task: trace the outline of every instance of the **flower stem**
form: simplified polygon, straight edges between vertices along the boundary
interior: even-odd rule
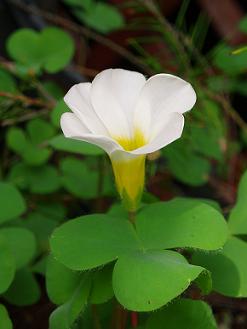
[[[128,214],[128,218],[129,220],[133,225],[135,227],[136,211],[129,211]]]

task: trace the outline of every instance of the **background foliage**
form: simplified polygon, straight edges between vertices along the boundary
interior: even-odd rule
[[[245,328],[247,320],[240,307],[233,312],[227,305],[246,305],[228,299],[247,297],[247,210],[247,184],[246,159],[247,129],[244,107],[247,90],[246,76],[247,54],[245,50],[247,30],[247,17],[240,18],[235,29],[244,37],[236,46],[229,38],[215,38],[211,20],[203,11],[194,13],[193,1],[182,1],[175,14],[168,19],[162,12],[162,6],[149,1],[124,1],[119,7],[108,1],[92,1],[65,0],[58,3],[63,15],[51,14],[47,8],[42,9],[16,1],[9,1],[8,5],[27,15],[32,14],[45,22],[45,27],[39,30],[29,26],[15,29],[5,39],[4,54],[0,59],[0,118],[1,122],[0,209],[0,328],[26,328],[36,325],[47,329],[49,316],[49,329],[109,328],[109,324],[119,329],[135,327],[149,329],[163,328],[163,323],[169,323],[171,328],[193,328],[212,329],[222,325],[226,328]],[[63,100],[64,93],[73,83],[93,78],[99,70],[107,67],[107,59],[111,59],[110,66],[119,66],[140,71],[147,75],[163,72],[169,72],[183,77],[195,87],[198,97],[194,110],[186,116],[186,125],[182,138],[147,159],[147,185],[142,206],[137,215],[136,230],[126,220],[127,214],[119,204],[109,162],[102,150],[92,145],[64,138],[60,131],[59,118],[68,109]],[[45,315],[39,325],[37,320],[29,324],[19,317],[17,309],[33,318],[32,304],[45,309]],[[242,314],[243,326],[235,320]],[[194,17],[191,24],[191,11]]]

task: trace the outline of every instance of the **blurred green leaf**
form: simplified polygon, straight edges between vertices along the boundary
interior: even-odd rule
[[[39,300],[40,296],[40,289],[38,284],[34,276],[29,269],[25,268],[22,269],[18,271],[17,270],[14,280],[8,290],[5,292],[4,297],[8,302],[14,305],[18,306],[22,306],[31,305],[35,303]]]
[[[32,259],[35,253],[36,249],[36,243],[34,235],[30,231],[25,228],[13,227],[10,227],[6,228],[1,228],[0,231],[0,235],[4,237],[7,245],[12,253],[14,257],[16,265],[17,270],[18,269],[28,264]]]
[[[35,236],[36,237],[39,249],[39,253],[42,252],[47,252],[49,249],[49,240],[50,236],[57,225],[56,221],[53,220],[48,217],[41,214],[37,212],[33,212],[29,214],[28,215],[23,223],[24,227],[28,228],[31,232],[32,231]]]
[[[31,193],[38,194],[47,194],[52,193],[56,191],[60,188],[60,178],[57,171],[55,167],[51,165],[47,165],[31,167],[23,163],[17,163],[12,169],[9,175],[9,180],[21,188],[28,189]]]
[[[27,126],[26,127],[27,132],[30,139],[33,144],[38,145],[48,140],[55,135],[55,130],[53,126],[49,123],[42,119],[38,118],[37,118],[28,122]]]
[[[83,275],[80,283],[75,290],[71,298],[64,304],[58,307],[51,315],[49,321],[49,329],[69,329],[79,315],[85,308],[90,291],[91,286],[91,282],[90,277],[89,279],[87,275]]]
[[[81,8],[74,8],[73,12],[77,17],[77,18],[90,27],[101,33],[108,33],[120,29],[124,27],[124,21],[123,17],[119,11],[113,6],[109,4],[100,2],[94,2],[93,5],[84,6],[85,11]]]
[[[69,108],[68,107],[63,100],[64,99],[60,99],[57,103],[55,107],[52,111],[50,115],[51,121],[55,127],[60,128],[60,119],[62,114],[66,112],[69,112]]]
[[[235,75],[240,74],[246,71],[247,65],[247,52],[242,52],[237,55],[232,55],[233,50],[234,49],[226,45],[224,45],[217,49],[214,56],[214,65],[218,68],[220,69],[227,74],[231,75]]]
[[[239,23],[239,27],[240,31],[245,32],[243,33],[247,33],[247,16],[245,16],[245,17],[241,19]]]
[[[229,228],[232,234],[241,235],[243,235],[247,234],[247,210],[246,212],[247,206],[246,208],[247,202],[247,171],[245,171],[241,178],[238,189],[238,195],[236,204],[233,208],[230,213],[229,220],[228,222]]]
[[[175,142],[163,149],[162,151],[166,158],[168,167],[172,174],[183,183],[194,186],[198,186],[206,183],[210,172],[210,164],[208,160],[194,153],[194,151],[192,148],[191,143],[189,143],[184,139]]]
[[[99,304],[107,302],[110,299],[114,296],[112,285],[112,274],[113,268],[112,264],[108,264],[110,265],[107,265],[102,268],[97,269],[93,274],[92,285],[90,297],[90,302],[93,304]]]
[[[17,89],[16,83],[13,77],[6,71],[2,69],[0,69],[0,90],[3,91],[13,93],[15,93]]]
[[[61,134],[50,140],[49,145],[53,147],[55,149],[59,151],[61,151],[79,154],[86,155],[99,155],[104,154],[104,151],[100,148],[92,144],[85,142],[68,138],[65,137]]]
[[[15,270],[15,261],[11,251],[9,248],[7,243],[5,239],[0,234],[0,262],[1,266],[0,277],[0,294],[7,290],[11,283],[14,278]]]
[[[0,304],[0,328],[7,329],[12,329],[13,327],[11,320],[6,309],[4,305]]]
[[[8,130],[7,135],[7,144],[11,150],[12,150],[18,154],[27,164],[37,166],[35,165],[40,165],[48,161],[48,160],[51,155],[51,151],[47,148],[36,145],[32,143],[32,142],[25,133],[22,129],[13,127]]]
[[[47,292],[49,297],[52,302],[58,305],[66,303],[72,296],[75,290],[79,284],[82,278],[82,273],[77,271],[73,271],[57,261],[51,256],[48,259],[46,273],[46,284]]]
[[[152,314],[151,315],[148,320],[145,329],[163,329],[165,323],[169,324],[169,329],[193,329],[197,328],[204,329],[216,329],[218,328],[211,309],[209,305],[202,301],[196,300],[185,299],[181,298],[172,303],[161,310]]]
[[[247,297],[247,243],[235,237],[230,237],[229,239],[223,248],[223,250],[216,253],[211,252],[211,253],[196,252],[193,256],[192,260],[194,264],[200,265],[206,268],[210,271],[212,275],[213,289],[214,290],[224,295],[234,297]]]
[[[64,188],[72,194],[79,198],[88,199],[97,197],[98,192],[99,176],[101,174],[87,165],[86,161],[82,161],[73,157],[67,157],[60,162],[60,167],[62,174],[61,181]],[[109,176],[105,176],[104,178],[102,195],[106,195],[111,194],[112,186],[110,179],[109,181]]]
[[[0,182],[0,223],[2,223],[10,220],[21,215],[26,209],[26,204],[21,194],[20,193],[12,184],[8,183]]]
[[[64,68],[70,61],[74,52],[74,43],[68,33],[56,27],[48,27],[39,32],[26,28],[20,29],[11,34],[7,42],[7,50],[11,58],[20,64],[35,72],[38,72],[43,69],[50,73],[54,73]]]
[[[167,250],[163,251],[156,251],[137,252],[123,256],[116,262],[113,273],[113,289],[116,297],[121,304],[129,310],[142,312],[154,310],[164,305],[182,293],[199,274],[203,271],[202,267],[195,266],[188,264],[187,260],[180,254],[176,252]]]

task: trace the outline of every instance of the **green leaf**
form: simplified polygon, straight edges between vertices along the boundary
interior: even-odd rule
[[[4,305],[0,304],[0,328],[7,329],[12,329],[13,327],[11,320],[6,309]]]
[[[46,273],[46,284],[47,292],[49,297],[52,302],[58,305],[66,303],[72,296],[80,281],[82,276],[81,272],[72,271],[66,267],[62,264],[58,262],[52,257],[50,256],[48,259]]]
[[[49,200],[45,201],[39,201],[37,205],[37,210],[40,214],[53,220],[57,222],[63,221],[65,218],[67,212],[67,208],[60,202],[52,201],[54,202],[50,203]]]
[[[55,150],[73,153],[85,155],[95,155],[95,156],[99,155],[104,154],[104,151],[98,147],[94,145],[90,144],[86,142],[66,138],[61,134],[50,140],[49,145],[53,147]]]
[[[84,1],[78,0],[64,0],[65,3],[69,5],[83,8],[86,10],[88,10],[93,4],[94,6],[94,4],[93,0],[82,0]]]
[[[0,277],[0,294],[7,290],[11,283],[14,277],[15,271],[15,261],[10,249],[9,248],[7,244],[5,239],[0,235],[0,262],[1,266]]]
[[[12,169],[9,176],[10,181],[14,183],[21,188],[28,189],[31,193],[44,194],[48,194],[54,192],[60,188],[60,178],[56,169],[56,168],[50,165],[37,166],[33,167],[29,166],[23,163],[17,163]]]
[[[62,114],[70,111],[68,107],[63,100],[64,99],[60,99],[57,103],[55,107],[52,111],[50,115],[51,121],[55,127],[60,128],[60,119]]]
[[[85,274],[82,278],[80,283],[70,300],[56,309],[51,315],[49,321],[49,329],[69,329],[79,315],[84,309],[86,305],[88,297],[90,292],[91,282],[90,278]]]
[[[0,236],[4,237],[7,245],[11,251],[15,259],[16,267],[18,269],[28,264],[32,259],[35,253],[36,249],[36,243],[34,235],[28,230],[24,228],[12,227],[8,227],[10,228],[4,228],[0,229]]]
[[[64,91],[56,82],[49,80],[45,81],[42,81],[43,88],[55,99],[58,101],[62,98],[64,94]]]
[[[32,165],[40,165],[46,162],[50,156],[52,151],[48,149],[41,146],[38,146],[32,143],[30,139],[28,139],[26,135],[22,129],[13,127],[8,130],[7,135],[7,144],[11,150],[12,150],[18,154],[27,164]]]
[[[203,127],[198,125],[199,126],[191,126],[190,129],[190,134],[191,142],[195,151],[207,157],[210,157],[217,160],[221,160],[222,158],[221,142],[222,138],[220,131],[216,130],[214,127],[208,126]]]
[[[26,204],[22,196],[18,190],[11,184],[2,182],[0,182],[0,196],[1,194],[0,201],[0,223],[3,223],[21,215],[26,209]]]
[[[239,23],[239,27],[240,31],[241,31],[245,33],[247,33],[247,16],[243,16],[245,17],[241,19]]]
[[[216,329],[218,328],[211,309],[205,302],[196,300],[184,299],[183,298],[175,301],[167,306],[161,310],[152,314],[151,315],[148,320],[145,329],[163,329],[165,323],[169,324],[169,329],[193,329],[197,328],[204,329]]]
[[[84,12],[80,9],[74,9],[75,15],[83,22],[90,27],[101,33],[108,33],[115,30],[122,28],[124,26],[124,22],[123,17],[119,11],[115,7],[106,3],[98,2],[89,7],[87,11]]]
[[[112,285],[112,274],[113,268],[112,264],[109,264],[100,269],[96,269],[93,275],[92,283],[92,287],[90,297],[90,302],[93,304],[99,304],[107,302],[110,299],[114,296]]]
[[[48,27],[39,32],[26,28],[20,29],[11,34],[7,42],[7,50],[11,58],[20,64],[35,72],[39,72],[41,68],[45,69],[48,73],[54,73],[64,68],[70,61],[74,52],[74,44],[70,36],[64,31],[56,27]]]
[[[60,168],[62,172],[62,176],[61,180],[64,188],[77,197],[85,199],[95,198],[97,196],[98,190],[99,173],[96,171],[88,168],[86,162],[72,157],[67,157],[60,162]]]
[[[5,292],[4,297],[8,302],[14,305],[18,306],[22,306],[31,305],[35,303],[39,300],[40,296],[40,289],[38,284],[33,274],[26,268],[24,268],[18,271],[17,270],[14,280],[8,290]]]
[[[233,50],[234,49],[226,45],[224,45],[220,47],[222,48],[217,49],[215,54],[214,61],[214,65],[229,75],[235,75],[243,73],[246,70],[247,66],[247,52],[242,52],[237,55],[232,55]]]
[[[210,271],[212,275],[213,285],[213,290],[214,290],[224,295],[234,297],[247,297],[247,243],[235,237],[231,237],[227,242],[221,252],[213,253],[209,253],[197,252],[192,256],[193,263],[200,265],[206,268]]]
[[[210,250],[220,249],[226,241],[228,234],[227,226],[223,217],[218,211],[206,204],[196,200],[183,198],[185,199],[175,199],[171,201],[156,203],[144,206],[137,215],[136,227],[138,236],[142,241],[145,248],[150,249],[159,249],[181,247],[189,247]]]
[[[53,193],[54,192],[60,188],[60,178],[56,169],[56,168],[50,165],[45,165],[47,166],[37,167],[33,168],[29,173],[30,177],[30,190],[32,193],[43,194]]]
[[[13,78],[7,71],[0,69],[0,90],[6,92],[15,93],[17,89],[15,80]],[[2,99],[2,95],[0,98],[1,99]]]
[[[203,270],[203,268],[188,264],[187,260],[180,254],[175,251],[162,251],[137,252],[120,257],[115,265],[113,273],[113,289],[116,297],[121,304],[126,308],[130,310],[139,312],[155,310],[164,305],[182,293],[190,284]]]
[[[36,145],[40,144],[48,140],[55,135],[55,128],[49,123],[42,119],[38,118],[37,118],[28,122],[27,127],[27,132],[32,143]]]
[[[53,231],[57,225],[56,221],[52,219],[37,212],[32,212],[25,218],[25,222],[23,222],[23,225],[31,231],[32,231],[35,236],[37,240],[39,249],[38,252],[40,253],[47,252],[49,249],[49,239]]]
[[[168,146],[162,151],[166,158],[168,163],[168,167],[171,172],[177,179],[186,184],[194,186],[198,186],[206,183],[210,172],[210,164],[208,160],[196,154],[195,153],[191,146],[191,143],[188,143],[188,141],[182,139],[182,140],[177,141]]]
[[[246,212],[247,206],[246,207],[247,201],[247,171],[246,171],[241,178],[238,189],[238,193],[237,202],[230,214],[228,224],[230,230],[232,234],[244,235],[247,234],[247,210]]]
[[[139,245],[133,227],[128,221],[104,215],[90,215],[77,218],[66,223],[54,231],[50,242],[51,246],[51,250],[55,258],[69,268],[76,270],[84,270],[93,268],[105,264],[114,260],[120,255],[125,254],[131,251],[138,249]]]

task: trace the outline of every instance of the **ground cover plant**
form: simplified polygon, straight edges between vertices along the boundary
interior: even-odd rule
[[[247,20],[244,15],[236,24],[235,35],[241,35],[241,40],[234,43],[230,37],[215,37],[209,13],[195,11],[193,1],[182,1],[171,16],[166,15],[162,3],[149,0],[137,1],[89,1],[66,0],[56,3],[62,15],[49,11],[46,6],[28,5],[20,1],[10,0],[7,7],[12,16],[15,11],[42,20],[42,28],[34,26],[15,27],[4,40],[4,50],[0,58],[0,119],[1,123],[0,204],[0,328],[87,329],[129,328],[150,329],[168,328],[185,329],[246,328],[247,266],[247,183],[246,158],[247,126],[244,108],[247,91],[246,77],[247,59]]]

